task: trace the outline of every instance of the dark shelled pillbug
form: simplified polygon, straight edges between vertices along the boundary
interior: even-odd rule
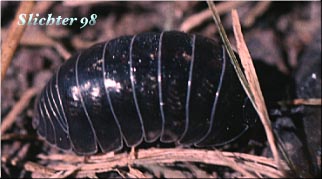
[[[244,116],[254,109],[249,105],[245,106],[246,95],[228,58],[225,53],[224,47],[215,41],[198,35],[191,35],[174,31],[158,33],[149,32],[130,36],[123,36],[107,42],[97,44],[72,57],[60,67],[56,73],[47,84],[37,100],[33,125],[38,131],[39,135],[43,137],[51,144],[63,150],[72,150],[80,155],[88,155],[100,152],[118,151],[123,147],[123,140],[128,147],[139,145],[142,141],[153,142],[160,138],[161,142],[167,143],[174,142],[184,145],[204,146],[225,144],[237,138],[255,121],[255,117]]]

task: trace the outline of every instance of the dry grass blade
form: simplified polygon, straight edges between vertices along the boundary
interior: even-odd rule
[[[241,30],[239,19],[236,10],[233,14],[233,22],[234,32],[238,43],[238,49],[240,57],[244,64],[245,72],[247,79],[246,79],[232,50],[231,46],[224,29],[221,23],[219,15],[216,10],[215,6],[212,1],[207,1],[209,7],[213,13],[213,17],[217,26],[219,29],[221,37],[227,50],[237,74],[246,93],[252,103],[258,114],[262,122],[268,139],[276,164],[280,165],[281,162],[275,140],[271,125],[269,119],[268,114],[262,93],[259,84],[254,67],[252,63],[250,55],[248,51],[242,35]],[[279,168],[282,170],[283,168]]]
[[[21,96],[20,100],[14,105],[14,106],[7,116],[2,120],[1,127],[1,134],[4,134],[12,125],[15,121],[17,116],[18,115],[28,106],[30,101],[32,97],[38,93],[40,89],[34,87],[29,89]]]
[[[238,61],[233,50],[231,46],[231,44],[228,38],[224,28],[221,22],[220,17],[217,10],[216,9],[215,4],[211,1],[207,1],[209,7],[213,14],[213,18],[215,22],[217,27],[219,30],[219,34],[221,38],[229,56],[234,68],[241,83],[241,84],[250,100],[254,105],[254,99],[253,94],[252,94],[246,78],[242,71]]]
[[[54,174],[49,177],[50,178],[66,178],[77,171],[78,169],[79,171],[80,166],[76,166],[76,167],[70,169],[66,171],[61,171]]]
[[[241,28],[238,15],[236,10],[233,10],[232,13],[233,27],[235,36],[237,43],[237,47],[240,58],[245,71],[245,74],[249,84],[251,90],[254,95],[255,108],[256,108],[259,116],[264,127],[267,137],[269,143],[276,163],[280,163],[280,159],[273,132],[269,118],[269,117],[263,96],[260,87],[254,66],[252,60],[241,31]]]
[[[100,157],[93,156],[89,157],[86,163],[83,163],[83,157],[56,154],[47,156],[43,155],[38,156],[45,162],[51,161],[48,167],[57,171],[69,171],[77,167],[81,167],[75,173],[77,177],[93,176],[97,173],[111,171],[118,167],[132,167],[132,165],[138,166],[148,166],[154,164],[181,162],[195,162],[207,164],[224,166],[229,167],[241,173],[245,177],[256,177],[261,176],[274,177],[274,178],[283,176],[282,175],[277,166],[272,159],[248,154],[227,152],[222,152],[217,150],[181,149],[177,148],[165,149],[158,149],[152,148],[150,149],[137,151],[137,156],[129,161],[132,154],[123,153],[112,155],[110,154],[100,155]],[[129,174],[140,177],[146,176],[140,171],[133,170]]]
[[[17,23],[19,19],[19,15],[23,13],[28,14],[30,13],[34,5],[34,1],[22,1],[20,4],[18,11],[16,13],[15,17],[10,26],[9,31],[7,37],[2,44],[1,51],[2,51],[1,58],[1,80],[2,82],[4,78],[7,70],[10,65],[11,61],[16,49],[19,44],[20,39],[26,27],[25,25],[18,25]]]
[[[220,159],[221,160],[227,163],[230,167],[244,175],[247,178],[256,178],[258,177],[254,175],[249,172],[244,168],[241,166],[234,160],[230,158],[226,158],[220,151],[217,151],[217,154]]]
[[[149,178],[147,177],[139,170],[134,168],[129,165],[128,167],[129,169],[129,174],[137,178]]]

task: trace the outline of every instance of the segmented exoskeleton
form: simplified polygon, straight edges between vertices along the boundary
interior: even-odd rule
[[[106,152],[120,150],[123,146],[123,140],[128,147],[139,145],[142,141],[153,142],[158,139],[162,142],[174,142],[184,145],[206,146],[211,145],[221,145],[229,142],[241,135],[255,119],[245,116],[245,111],[253,110],[251,105],[245,106],[246,96],[227,55],[226,56],[224,47],[214,40],[197,35],[190,35],[182,32],[170,31],[159,33],[150,32],[129,36],[123,36],[107,42],[97,44],[73,56],[60,67],[57,72],[50,80],[38,98],[36,105],[33,123],[39,134],[52,144],[67,151],[71,149],[80,155],[90,155],[99,151]]]

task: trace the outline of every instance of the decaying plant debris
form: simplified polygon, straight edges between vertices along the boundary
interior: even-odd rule
[[[254,177],[282,177],[286,175],[294,177],[319,177],[321,173],[321,37],[321,7],[319,2],[217,2],[216,7],[221,16],[224,27],[231,42],[235,43],[230,12],[235,7],[239,15],[247,46],[253,59],[277,141],[284,149],[280,150],[281,166],[286,171],[281,171],[274,161],[264,130],[260,122],[235,142],[215,149],[179,148],[159,143],[143,144],[132,150],[126,148],[120,152],[88,157],[80,157],[70,153],[63,153],[49,146],[38,138],[31,124],[35,96],[61,63],[75,52],[86,48],[95,43],[109,40],[122,35],[130,35],[145,31],[180,30],[191,33],[198,33],[212,38],[219,35],[206,2],[101,2],[69,1],[59,2],[44,1],[34,3],[33,11],[43,16],[49,13],[57,14],[67,17],[83,17],[96,12],[100,18],[97,24],[80,30],[78,25],[69,27],[63,26],[28,26],[22,34],[22,38],[10,37],[20,43],[14,51],[12,60],[1,83],[1,143],[1,177],[46,177],[61,178],[69,176],[80,177],[139,177],[191,178]],[[21,2],[1,2],[1,21],[2,54],[6,50],[2,47],[7,45],[6,38],[10,36],[10,27]],[[304,83],[313,72],[316,76],[316,83]]]

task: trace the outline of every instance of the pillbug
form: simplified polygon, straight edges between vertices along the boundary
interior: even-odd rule
[[[253,109],[251,105],[245,105],[246,96],[230,61],[226,55],[224,47],[214,40],[198,35],[191,35],[181,32],[173,31],[161,32],[163,33],[151,32],[142,33],[132,36],[124,36],[102,43],[97,44],[73,56],[63,64],[49,81],[37,99],[33,124],[39,135],[43,137],[51,144],[63,150],[72,150],[79,155],[90,155],[100,152],[118,151],[125,145],[129,147],[136,146],[143,142],[153,142],[159,139],[161,142],[168,143],[174,142],[182,145],[209,146],[223,145],[235,139],[248,129],[250,124],[255,123],[255,118],[248,115]]]

